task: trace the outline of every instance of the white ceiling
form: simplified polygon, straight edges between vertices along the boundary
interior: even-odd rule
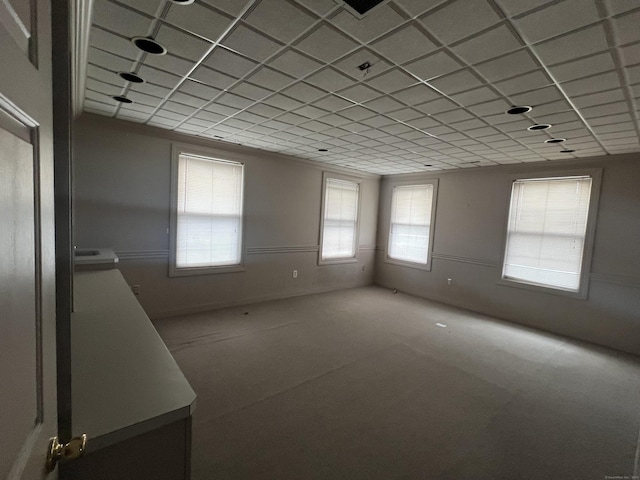
[[[383,175],[526,162],[534,162],[640,151],[640,0],[390,0],[359,20],[334,0],[199,0],[188,6],[165,0],[95,0],[88,58],[85,111],[163,128]],[[166,47],[169,54],[158,56],[139,51],[129,39],[136,36],[151,36]],[[116,74],[121,71],[135,72],[147,81],[142,84],[127,83]],[[535,108],[526,115],[509,115],[504,112],[513,105],[530,105]],[[536,123],[552,123],[552,129],[535,132],[526,129]],[[121,105],[110,96],[125,95],[135,103]],[[544,144],[549,138],[567,138],[562,144]],[[364,61],[373,64],[367,73],[357,69]],[[563,149],[575,149],[575,153],[559,153]]]

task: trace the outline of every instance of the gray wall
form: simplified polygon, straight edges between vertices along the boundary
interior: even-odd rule
[[[113,247],[120,258],[120,268],[128,283],[141,285],[139,300],[151,318],[206,310],[212,308],[296,295],[371,284],[373,280],[379,184],[379,177],[371,175],[359,175],[363,180],[358,263],[317,266],[322,187],[322,168],[282,156],[218,142],[202,140],[149,127],[91,115],[84,115],[77,121],[74,142],[74,243],[81,247]],[[245,163],[245,272],[168,278],[170,179],[171,146],[173,142],[211,148],[222,156],[230,151]],[[298,279],[292,279],[292,269],[298,269]]]
[[[428,178],[423,175],[384,177],[381,184],[377,258],[375,279],[377,284],[409,293],[478,311],[523,324],[635,353],[640,354],[640,174],[640,156],[605,157],[605,158],[575,162],[550,162],[534,165],[514,165],[450,172],[427,177],[439,179],[432,271],[427,271],[385,263],[392,185],[393,180]],[[578,166],[603,168],[603,175],[591,269],[588,299],[582,300],[555,294],[538,292],[499,284],[502,254],[511,184],[510,175],[529,172],[552,172],[559,169]],[[447,278],[453,279],[453,285],[447,286]]]

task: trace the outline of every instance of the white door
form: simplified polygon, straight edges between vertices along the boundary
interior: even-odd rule
[[[48,475],[44,468],[48,439],[57,433],[55,276],[54,185],[52,124],[50,4],[43,0],[1,0],[0,5],[0,144],[0,433],[2,437],[0,451],[0,479],[32,480],[57,477],[56,471]]]

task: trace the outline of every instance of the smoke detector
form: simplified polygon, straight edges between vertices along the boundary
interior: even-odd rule
[[[362,18],[367,15],[373,10],[389,2],[389,0],[334,0],[340,5],[351,13],[358,18]]]

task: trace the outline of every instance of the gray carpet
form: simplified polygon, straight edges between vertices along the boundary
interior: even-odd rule
[[[198,396],[193,428],[193,479],[511,479],[602,479],[635,475],[640,424],[640,358],[512,325],[478,314],[374,287],[356,289],[262,303],[155,321],[157,327]]]

